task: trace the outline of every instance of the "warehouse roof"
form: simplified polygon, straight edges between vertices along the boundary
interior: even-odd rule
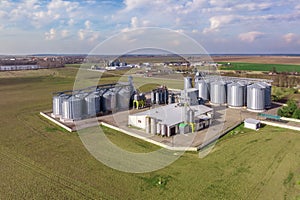
[[[152,118],[156,118],[161,124],[164,124],[168,126],[172,126],[182,122],[184,122],[184,106],[180,106],[179,104],[175,103],[176,104],[171,104],[164,106],[162,106],[155,108],[142,112],[131,115],[134,116],[148,116]],[[189,106],[188,105],[187,110],[191,109],[195,111],[195,117],[205,114],[212,111],[213,109],[203,105],[195,105],[193,106]]]

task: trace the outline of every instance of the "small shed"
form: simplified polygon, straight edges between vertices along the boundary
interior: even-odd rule
[[[244,127],[250,129],[254,130],[258,130],[260,127],[260,121],[255,119],[249,118],[248,118],[244,120]]]
[[[179,126],[179,133],[181,134],[185,134],[190,132],[190,129],[188,124],[184,123],[180,123]]]

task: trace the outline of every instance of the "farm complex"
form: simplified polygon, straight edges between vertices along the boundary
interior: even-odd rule
[[[6,97],[0,99],[0,103],[2,107],[0,115],[1,132],[0,148],[1,184],[0,191],[1,197],[6,199],[35,198],[66,198],[80,199],[84,198],[109,199],[151,199],[154,195],[161,199],[197,199],[200,195],[205,199],[246,199],[250,197],[261,199],[278,198],[294,199],[299,193],[299,144],[300,140],[299,131],[274,126],[274,124],[296,127],[298,123],[279,119],[267,120],[265,116],[274,115],[281,104],[271,100],[271,109],[268,105],[268,87],[272,84],[272,99],[274,94],[274,82],[269,82],[266,77],[262,79],[237,77],[213,77],[207,74],[190,74],[179,77],[176,73],[154,74],[150,77],[138,73],[143,69],[132,69],[132,88],[127,75],[124,80],[119,78],[129,71],[124,69],[105,73],[98,71],[80,70],[92,78],[102,76],[101,81],[90,88],[83,87],[75,90],[69,90],[73,87],[74,79],[79,70],[74,64],[61,68],[42,69],[31,71],[21,71],[1,72],[0,86],[1,94]],[[155,151],[162,147],[178,152],[174,147],[184,147],[188,144],[191,149],[183,148],[183,150],[198,150],[198,152],[186,152],[178,160],[167,167],[150,173],[136,174],[123,173],[109,168],[89,154],[79,138],[77,129],[90,129],[100,124],[107,138],[116,145],[130,152],[143,153]],[[205,146],[215,139],[220,138],[210,154],[202,159],[198,155],[206,150]],[[252,104],[248,105],[247,92],[255,84],[258,100],[253,99]],[[175,116],[166,116],[164,111],[181,113]],[[47,120],[38,114],[43,110]],[[64,125],[72,134],[59,126]],[[140,123],[135,117],[146,120]],[[226,94],[212,96],[215,90],[219,94]],[[241,124],[244,120],[248,128]],[[242,94],[234,95],[236,90]],[[221,138],[222,133],[228,133]],[[141,88],[141,84],[148,84]]]
[[[147,138],[148,143],[150,137],[154,144],[161,144],[161,146],[175,150],[184,149],[188,149],[192,151],[200,149],[222,136],[245,120],[253,118],[257,121],[258,117],[257,113],[263,113],[273,109],[271,97],[272,85],[272,80],[252,78],[243,78],[211,75],[204,73],[197,72],[193,77],[183,77],[183,90],[171,89],[164,85],[155,87],[145,92],[140,92],[134,85],[134,78],[130,75],[127,82],[120,82],[94,86],[89,87],[76,90],[69,90],[54,93],[53,100],[53,109],[51,113],[44,113],[43,116],[72,131],[94,126],[103,122],[116,128],[139,138]],[[191,143],[187,143],[184,138],[184,135],[189,135],[193,138]],[[123,116],[116,121],[113,116],[117,115]],[[173,142],[172,137],[178,138],[177,142]],[[209,131],[209,129],[220,129],[218,131]],[[187,141],[192,140],[188,136]]]

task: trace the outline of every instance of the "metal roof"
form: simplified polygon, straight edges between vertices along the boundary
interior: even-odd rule
[[[248,118],[243,121],[246,123],[252,124],[256,124],[260,123],[260,121],[255,119],[249,118]]]
[[[155,108],[142,112],[131,115],[132,116],[147,116],[152,118],[156,118],[161,124],[164,124],[168,126],[171,126],[184,122],[184,110],[185,110],[184,106],[180,106],[176,103],[174,104],[170,104],[168,105]],[[205,114],[212,111],[213,109],[203,105],[195,105],[193,106],[189,106],[188,105],[187,110],[191,109],[195,111],[195,117]]]

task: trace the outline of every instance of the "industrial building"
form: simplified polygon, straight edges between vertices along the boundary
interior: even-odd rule
[[[207,127],[211,124],[212,114],[213,116],[213,109],[208,107],[204,105],[200,105],[198,93],[198,89],[194,88],[193,89],[192,78],[186,77],[184,80],[184,90],[181,91],[179,97],[174,94],[169,94],[168,90],[164,87],[161,87],[152,91],[151,94],[151,104],[169,104],[165,106],[160,106],[146,111],[135,114],[129,115],[128,120],[128,125],[142,129],[149,134],[165,136],[169,137],[178,134],[183,134],[198,131]]]
[[[258,130],[260,127],[260,121],[255,119],[248,118],[244,120],[244,127],[250,129],[254,130]]]
[[[179,103],[175,103],[155,108],[142,112],[130,115],[129,114],[128,121],[128,125],[142,129],[146,131],[146,133],[160,135],[169,137],[176,134],[192,132],[200,130],[209,126],[211,122],[212,114],[213,109],[203,105],[199,105],[187,106],[183,104]]]
[[[12,71],[27,70],[33,70],[44,69],[48,67],[44,67],[37,65],[7,65],[5,66],[0,66],[0,71]]]

